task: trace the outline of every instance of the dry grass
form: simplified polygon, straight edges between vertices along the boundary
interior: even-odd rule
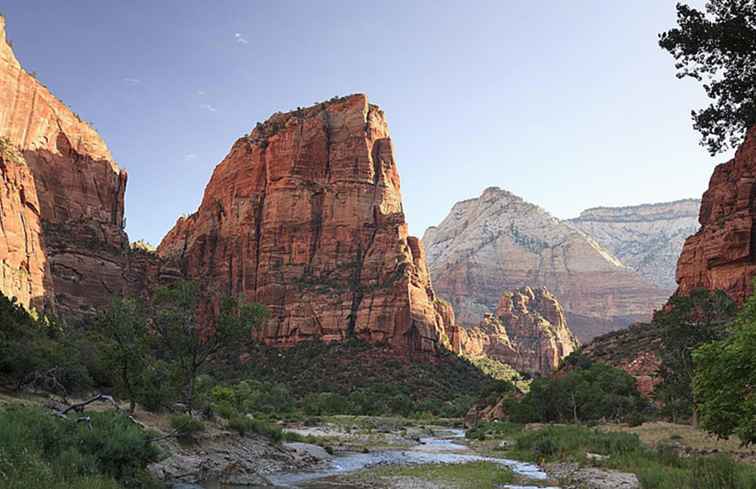
[[[644,443],[655,448],[659,443],[666,444],[678,444],[695,452],[708,452],[715,450],[732,455],[736,459],[752,463],[756,462],[756,449],[752,447],[742,447],[739,440],[735,437],[726,440],[720,439],[692,426],[659,421],[655,422],[648,422],[636,427],[630,427],[626,425],[607,424],[599,427],[603,430],[611,432],[623,432],[636,433]]]

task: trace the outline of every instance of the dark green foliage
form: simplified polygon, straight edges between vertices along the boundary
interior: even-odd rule
[[[659,332],[662,340],[659,352],[662,362],[661,374],[663,381],[655,390],[655,397],[663,403],[662,414],[669,416],[675,421],[687,418],[693,414],[692,380],[694,371],[692,355],[693,350],[702,344],[723,338],[727,332],[727,325],[735,315],[735,305],[723,291],[710,292],[704,289],[696,289],[688,296],[676,296],[671,299],[667,309],[657,312],[653,321]]]
[[[196,390],[195,382],[202,369],[208,361],[221,354],[229,355],[251,341],[251,330],[264,322],[267,312],[262,305],[251,303],[242,303],[231,297],[220,297],[219,312],[209,321],[210,313],[206,311],[204,322],[200,315],[200,305],[203,300],[197,283],[189,281],[180,281],[170,286],[161,288],[155,292],[153,324],[158,339],[160,352],[174,365],[176,378],[180,380],[180,389],[184,394],[187,410],[191,412],[194,404]]]
[[[187,414],[183,414],[179,415],[171,416],[170,423],[172,428],[178,437],[185,440],[191,440],[197,434],[205,430],[204,424],[199,420]]]
[[[232,363],[227,366],[225,371],[215,370],[219,376],[229,379],[246,380],[246,385],[251,391],[241,403],[246,407],[240,412],[256,412],[279,416],[296,410],[313,414],[393,415],[419,415],[426,412],[437,416],[462,417],[480,396],[494,392],[500,394],[514,389],[510,383],[493,380],[467,361],[453,355],[442,357],[436,364],[425,361],[414,362],[397,356],[384,348],[354,341],[331,344],[316,342],[302,343],[286,350],[268,348],[258,345],[251,350],[250,361],[242,367]]]
[[[129,488],[157,488],[162,486],[148,476],[146,466],[157,459],[158,452],[145,433],[125,416],[111,413],[91,413],[91,427],[74,419],[61,419],[37,408],[20,407],[0,410],[0,487],[10,489],[57,488],[106,489]]]
[[[528,393],[520,400],[510,399],[506,402],[505,408],[514,422],[572,422],[576,423],[601,420],[620,421],[630,415],[639,413],[648,407],[636,388],[634,378],[623,371],[603,364],[580,361],[575,364],[587,365],[582,368],[578,367],[568,370],[566,374],[550,378],[542,378],[534,380]]]
[[[694,128],[702,134],[701,144],[713,155],[730,147],[735,147],[741,142],[746,131],[756,123],[756,2],[752,0],[707,0],[704,12],[684,4],[677,4],[678,27],[659,35],[659,45],[673,55],[678,78],[689,77],[702,82],[707,95],[714,102],[704,109],[692,112]]]
[[[64,329],[53,321],[46,318],[37,318],[16,302],[15,298],[10,299],[0,294],[0,380],[17,390],[29,386],[64,395],[80,392],[92,386],[92,379],[86,365],[86,359],[82,356],[87,350],[81,347],[89,341],[79,332],[72,329]]]
[[[137,401],[147,410],[155,412],[161,411],[171,406],[180,396],[176,386],[178,382],[172,372],[172,366],[168,362],[152,358],[142,373],[140,381],[140,387],[138,391]]]
[[[699,418],[702,427],[722,437],[737,435],[743,443],[749,444],[756,443],[756,294],[748,299],[731,327],[731,335],[723,340],[701,346],[694,353],[695,375],[693,384]]]
[[[235,416],[228,420],[228,428],[238,432],[242,436],[253,433],[265,436],[277,443],[284,440],[291,441],[299,441],[298,437],[294,434],[290,434],[285,432],[278,426],[268,421],[264,420],[255,419],[245,416]]]
[[[131,401],[130,410],[133,412],[139,394],[144,390],[148,367],[150,362],[148,324],[141,302],[133,299],[114,299],[109,309],[100,313],[93,329],[100,338],[100,353],[104,363],[112,373],[118,393]]]

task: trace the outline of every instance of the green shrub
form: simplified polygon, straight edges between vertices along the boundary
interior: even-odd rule
[[[205,427],[201,421],[187,414],[171,416],[170,421],[171,426],[174,430],[179,438],[182,438],[188,440],[193,439],[194,436],[200,432],[204,431]]]
[[[640,450],[644,448],[638,436],[632,433],[609,433],[577,426],[549,426],[540,430],[523,432],[516,440],[516,450],[547,458],[581,456],[586,452],[597,453],[610,456],[617,456]]]
[[[173,387],[175,384],[173,380],[169,369],[169,365],[164,362],[158,360],[153,362],[143,371],[137,398],[138,402],[146,409],[153,412],[159,412],[169,407],[178,397],[178,395]]]
[[[465,436],[469,439],[475,439],[482,440],[486,438],[508,438],[522,430],[522,425],[509,422],[493,421],[495,422],[481,422],[476,426],[466,431]]]
[[[736,465],[732,459],[726,456],[718,455],[720,456],[704,457],[700,458],[693,467],[690,483],[691,489],[737,489]]]
[[[269,438],[276,443],[286,440],[288,436],[293,434],[286,433],[277,425],[267,421],[258,419],[254,419],[246,416],[234,416],[228,420],[227,427],[237,432],[243,436],[252,433],[260,434]],[[302,441],[292,439],[289,441]]]
[[[0,485],[5,489],[62,488],[101,489],[134,488],[156,488],[161,486],[147,474],[146,466],[158,459],[158,451],[144,432],[126,416],[113,413],[92,413],[87,415],[92,419],[90,424],[78,422],[74,419],[61,419],[37,408],[16,407],[0,410]]]
[[[510,415],[512,421],[523,423],[535,422],[582,423],[600,420],[621,420],[630,416],[640,416],[642,412],[648,408],[648,403],[642,397],[636,387],[635,379],[622,370],[602,364],[581,363],[578,358],[575,365],[588,365],[582,368],[577,366],[562,376],[536,379],[531,385],[528,393],[521,399],[505,399],[505,409]]]

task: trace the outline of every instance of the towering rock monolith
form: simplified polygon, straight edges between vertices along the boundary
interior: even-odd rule
[[[425,263],[424,249],[416,238],[409,237],[402,207],[399,176],[384,114],[363,95],[357,94],[286,113],[277,113],[234,144],[229,154],[215,169],[197,212],[178,221],[159,246],[158,253],[181,263],[186,276],[200,280],[205,286],[264,304],[272,314],[258,337],[269,345],[287,346],[311,339],[338,341],[354,337],[374,343],[385,343],[396,351],[430,353],[450,345],[448,334],[453,323],[453,313],[448,305],[436,299]]]

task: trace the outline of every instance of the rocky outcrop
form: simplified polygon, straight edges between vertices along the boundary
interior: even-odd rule
[[[526,288],[505,292],[501,297],[495,314],[488,314],[478,326],[471,328],[459,328],[460,344],[459,350],[464,354],[473,357],[486,356],[507,364],[522,372],[544,374],[548,374],[559,366],[561,359],[578,349],[579,343],[567,325],[563,309],[554,296],[545,288]]]
[[[733,159],[716,167],[710,180],[708,189],[703,195],[699,216],[700,230],[686,240],[677,267],[678,294],[687,295],[695,288],[718,289],[724,290],[733,300],[740,304],[753,292],[752,281],[756,273],[756,227],[754,223],[756,216],[756,126],[748,132],[744,142],[737,151]]]
[[[399,176],[384,114],[363,95],[354,95],[287,113],[277,113],[235,143],[227,157],[216,167],[197,212],[178,221],[159,246],[158,253],[180,261],[185,274],[212,288],[231,294],[241,294],[268,307],[272,316],[259,333],[259,338],[269,345],[288,346],[314,337],[331,342],[356,337],[374,343],[385,343],[398,351],[432,352],[450,344],[447,332],[453,322],[451,307],[436,299],[426,267],[423,249],[418,239],[408,236],[401,200]]]
[[[626,266],[638,272],[642,278],[671,293],[676,287],[675,270],[685,239],[696,232],[699,227],[697,218],[701,200],[695,199],[687,199],[671,202],[622,207],[598,207],[583,211],[578,218],[565,221],[570,225],[582,231],[608,250]]]
[[[0,18],[0,137],[24,158],[25,167],[5,161],[2,195],[3,213],[12,213],[3,222],[5,256],[0,256],[3,270],[2,292],[17,296],[25,304],[44,309],[56,309],[62,316],[79,317],[108,302],[112,294],[121,292],[127,286],[122,274],[128,243],[123,227],[124,196],[127,174],[117,166],[104,142],[90,125],[82,121],[33,76],[22,68],[5,37],[4,19]]]
[[[634,321],[650,318],[652,311],[667,299],[668,293],[643,279],[634,271],[629,269],[591,238],[553,217],[538,207],[502,189],[488,187],[480,197],[457,203],[438,227],[429,228],[422,239],[427,249],[429,267],[437,293],[452,303],[459,323],[476,325],[485,314],[495,312],[502,290],[529,286],[548,288],[564,307],[571,329],[582,342],[611,330],[622,328]]]

